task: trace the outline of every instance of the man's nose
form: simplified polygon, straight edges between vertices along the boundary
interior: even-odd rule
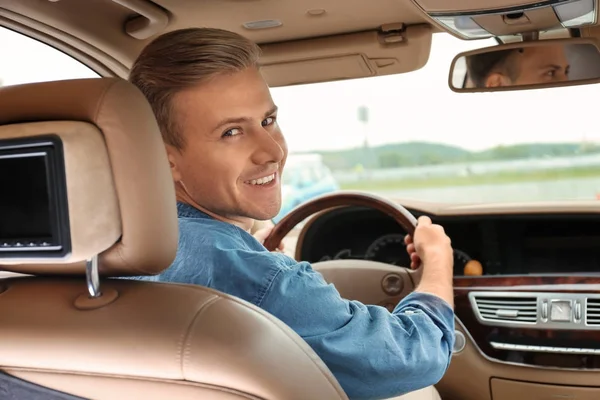
[[[568,75],[564,73],[561,73],[556,75],[556,79],[553,80],[556,82],[563,82],[568,81]]]
[[[253,162],[257,164],[266,164],[271,162],[280,163],[285,157],[286,146],[285,141],[279,129],[275,129],[271,131],[261,126],[254,134],[255,150],[253,154]]]

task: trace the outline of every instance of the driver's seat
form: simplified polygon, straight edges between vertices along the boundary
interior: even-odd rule
[[[0,269],[31,275],[0,279],[0,370],[17,380],[52,392],[44,392],[44,399],[74,399],[78,397],[100,399],[193,399],[220,400],[247,399],[276,400],[348,399],[339,384],[322,361],[300,337],[276,318],[243,301],[207,288],[189,285],[154,283],[108,277],[157,274],[169,266],[175,257],[178,237],[174,190],[163,144],[150,107],[140,92],[126,81],[107,78],[40,83],[0,88],[0,148],[5,140],[51,134],[59,137],[63,146],[66,194],[71,251],[65,259],[29,259],[0,256]],[[436,391],[430,387],[420,394],[421,399],[437,399]],[[0,378],[0,393],[14,396]],[[98,285],[96,266],[103,278]],[[0,209],[0,224],[6,216]]]
[[[0,258],[1,269],[37,275],[0,280],[0,369],[15,377],[76,396],[98,399],[299,399],[348,399],[326,366],[303,340],[277,319],[245,302],[209,289],[191,285],[161,284],[120,279],[103,279],[99,286],[101,297],[90,299],[86,285],[86,261],[97,258],[101,276],[109,277],[158,273],[169,266],[175,257],[178,237],[175,195],[163,143],[151,109],[142,94],[126,81],[114,79],[91,79],[19,85],[0,89],[0,140],[51,134],[60,137],[64,151],[68,212],[72,250],[67,260]],[[89,278],[93,278],[94,263],[90,263]],[[94,288],[94,279],[89,279],[89,285]],[[0,394],[7,390],[0,384]]]

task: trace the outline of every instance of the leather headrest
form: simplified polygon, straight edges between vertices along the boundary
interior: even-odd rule
[[[147,275],[159,273],[171,264],[176,255],[178,234],[175,193],[165,149],[152,109],[140,91],[127,81],[109,78],[47,82],[4,87],[0,89],[0,140],[50,134],[58,135],[63,143],[69,219],[72,252],[67,259],[58,261],[50,259],[0,259],[0,269],[35,274],[85,274],[85,260],[98,255],[100,274],[106,276]]]

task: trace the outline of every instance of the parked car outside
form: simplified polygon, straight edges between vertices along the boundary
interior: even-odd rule
[[[320,154],[312,153],[308,154],[289,154],[282,178],[282,207],[279,214],[273,220],[274,223],[279,222],[286,214],[299,205],[309,200],[324,194],[339,190],[339,186],[334,177],[331,171],[324,163]]]

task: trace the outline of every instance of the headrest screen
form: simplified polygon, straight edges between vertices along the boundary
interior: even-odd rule
[[[0,258],[62,258],[70,253],[70,242],[64,161],[61,141],[56,135],[23,139],[0,140]]]

